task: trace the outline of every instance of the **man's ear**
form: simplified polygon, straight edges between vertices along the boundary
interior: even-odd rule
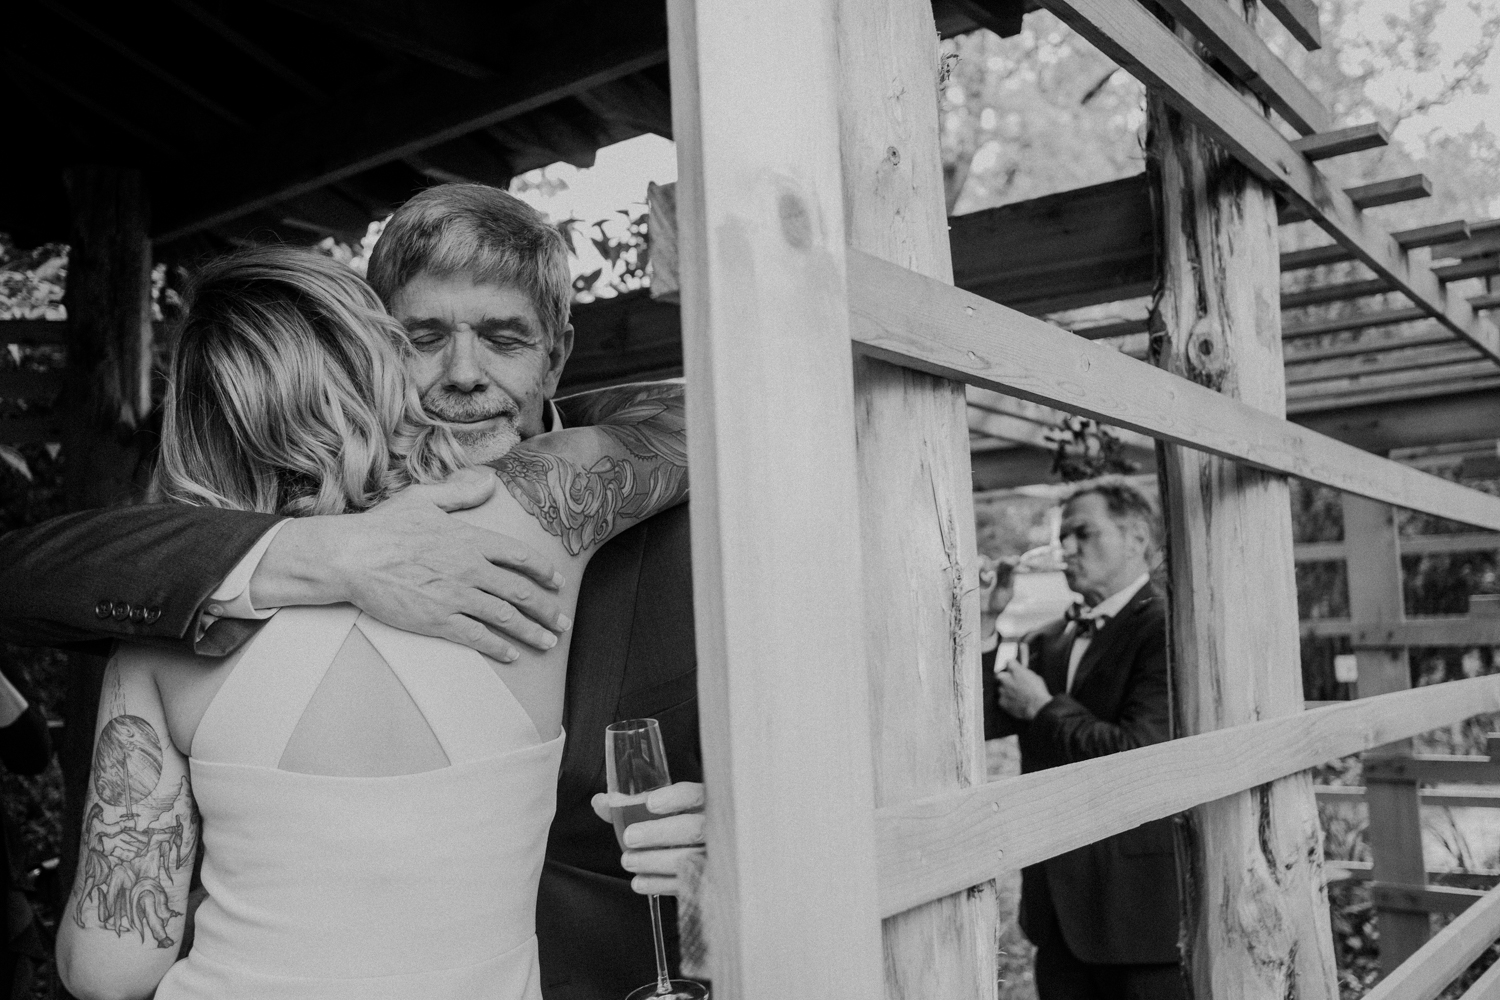
[[[568,323],[555,336],[548,354],[548,370],[544,379],[545,397],[549,399],[555,395],[565,365],[572,352],[574,344],[574,327]]]

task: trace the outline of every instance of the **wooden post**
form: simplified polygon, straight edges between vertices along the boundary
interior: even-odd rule
[[[867,1000],[880,992],[881,959],[873,835],[874,816],[846,274],[844,214],[840,172],[835,0],[769,0],[756,4],[669,0],[668,13],[674,128],[679,160],[679,237],[690,460],[693,472],[692,539],[708,840],[704,914],[716,998],[809,997]]]
[[[964,386],[868,357],[855,357],[854,378],[865,604],[877,805],[888,806],[981,782],[986,779],[980,701],[976,548]],[[949,284],[952,274],[940,153],[937,88],[941,59],[929,0],[842,0],[838,4],[840,132],[848,244]],[[991,882],[889,918],[884,924],[886,995],[891,998],[991,999],[997,992],[998,906],[995,885]]]
[[[1284,478],[1181,447],[1166,445],[1160,468],[1169,535],[1171,651],[1179,735],[1195,734],[1303,710],[1288,486]],[[1151,97],[1149,151],[1160,194],[1160,239],[1164,285],[1158,307],[1165,332],[1158,362],[1169,370],[1281,417],[1286,411],[1281,351],[1277,219],[1273,195],[1231,157],[1157,97]],[[1303,773],[1193,809],[1181,858],[1183,866],[1184,963],[1196,998],[1261,997],[1338,998],[1327,898],[1323,886],[1321,834],[1310,779]]]
[[[65,421],[66,495],[73,510],[101,506],[136,496],[142,455],[135,431],[151,409],[151,256],[148,232],[148,199],[140,172],[126,168],[85,166],[67,169],[64,178],[73,218],[65,299],[69,328],[67,382],[56,404]]]
[[[1350,617],[1356,628],[1399,622],[1403,617],[1400,553],[1394,510],[1388,505],[1346,494],[1342,498]],[[1426,873],[1423,855],[1419,796],[1416,781],[1383,780],[1367,781],[1368,839],[1373,864],[1372,879],[1381,882],[1413,886],[1425,885]],[[1381,909],[1377,911],[1381,969],[1386,975],[1429,940],[1429,914]],[[1403,647],[1357,648],[1357,695],[1362,698],[1410,688],[1409,652]],[[1377,756],[1404,756],[1410,753],[1410,740],[1403,740],[1366,755],[1367,760]]]

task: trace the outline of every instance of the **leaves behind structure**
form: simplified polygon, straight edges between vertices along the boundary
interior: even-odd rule
[[[1091,419],[1074,415],[1066,415],[1057,431],[1052,472],[1066,482],[1075,482],[1111,474],[1131,474],[1140,471],[1140,464],[1125,457],[1123,443],[1110,429]]]

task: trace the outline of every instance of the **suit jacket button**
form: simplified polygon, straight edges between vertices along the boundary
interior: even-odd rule
[[[139,624],[143,622],[146,616],[146,612],[143,607],[137,606],[132,608],[129,615],[129,619],[132,623]]]
[[[154,623],[160,618],[162,613],[159,608],[150,608],[145,611],[145,623],[149,625]]]
[[[117,621],[124,621],[129,617],[133,607],[127,602],[118,602],[114,605],[112,617]]]
[[[95,609],[96,618],[103,619],[110,618],[113,613],[114,607],[112,601],[104,600],[97,603]]]

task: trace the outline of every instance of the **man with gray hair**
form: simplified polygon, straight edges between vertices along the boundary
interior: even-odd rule
[[[1064,504],[1060,536],[1067,584],[1082,599],[1062,618],[1022,638],[1017,659],[996,666],[994,652],[984,656],[986,738],[1018,735],[1023,772],[1028,773],[1168,740],[1171,727],[1164,602],[1150,581],[1159,531],[1155,505],[1138,487],[1122,477],[1104,477],[1077,485]],[[1037,947],[1035,975],[1039,1000],[1161,999],[1187,996],[1179,965],[1177,877],[1171,821],[1165,818],[1024,869],[1020,916],[1022,929]]]
[[[117,638],[166,644],[213,659],[233,652],[280,606],[348,602],[393,627],[461,642],[505,663],[515,659],[512,641],[550,649],[558,632],[573,627],[563,724],[568,734],[538,900],[537,929],[545,1000],[615,1000],[656,975],[648,902],[633,890],[673,891],[651,880],[651,851],[632,869],[647,876],[640,884],[623,868],[612,828],[595,818],[589,797],[604,789],[604,728],[620,718],[657,717],[677,784],[664,791],[666,813],[702,802],[687,507],[679,506],[618,535],[597,552],[581,582],[575,624],[562,617],[550,592],[560,584],[552,568],[516,542],[442,514],[485,502],[497,479],[481,469],[441,485],[412,487],[368,512],[290,519],[244,511],[161,504],[78,513],[0,537],[0,638],[19,643],[82,647]],[[501,190],[475,185],[442,185],[415,196],[391,217],[370,261],[369,280],[413,342],[409,370],[427,412],[448,424],[475,462],[498,460],[519,440],[571,423],[598,424],[638,402],[641,388],[625,386],[552,402],[573,343],[566,242],[538,212]],[[616,515],[604,498],[583,498],[576,514],[600,523]],[[70,719],[69,732],[87,740],[94,732],[91,719]],[[682,839],[653,840],[646,822],[645,847],[679,847]],[[701,821],[689,812],[687,819],[692,844],[701,843]],[[666,919],[669,955],[677,950],[670,900]]]

